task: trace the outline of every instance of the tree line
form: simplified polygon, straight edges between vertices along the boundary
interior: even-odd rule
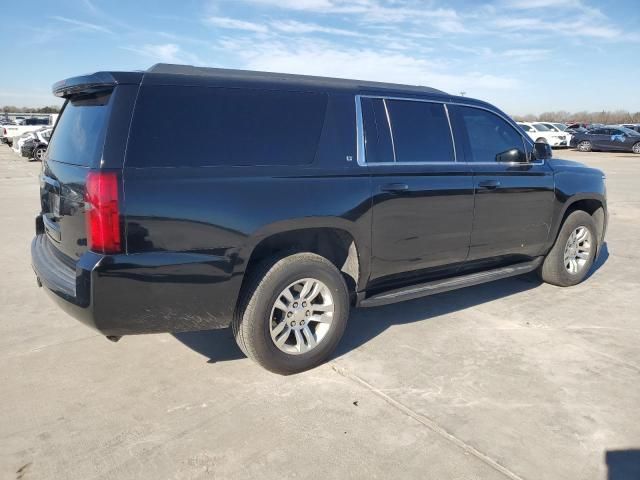
[[[640,112],[631,113],[625,110],[617,110],[615,111],[607,111],[595,112],[581,111],[572,113],[567,111],[554,111],[544,112],[538,115],[529,114],[527,115],[514,115],[513,118],[517,121],[533,122],[538,121],[572,123],[589,123],[611,124],[640,123]]]
[[[31,107],[20,107],[9,105],[2,107],[2,112],[6,114],[7,113],[59,113],[61,107],[55,106],[46,106],[37,108]]]

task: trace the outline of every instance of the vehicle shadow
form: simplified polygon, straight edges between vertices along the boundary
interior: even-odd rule
[[[626,450],[615,450],[607,451],[604,458],[608,468],[607,480],[636,480],[640,479],[640,449],[628,449]]]
[[[486,303],[537,288],[542,282],[534,272],[520,277],[509,278],[395,304],[373,308],[353,309],[343,338],[331,358],[337,358],[359,347],[382,333],[391,326],[425,321]],[[208,358],[208,364],[245,358],[237,345],[230,328],[226,329],[172,334],[176,339],[191,349]],[[606,242],[598,259],[587,278],[604,265],[609,256]]]
[[[175,333],[173,335],[176,339],[191,349],[207,358],[207,363],[215,363],[223,361],[237,360],[245,357],[237,345],[232,332],[231,328],[202,331]]]

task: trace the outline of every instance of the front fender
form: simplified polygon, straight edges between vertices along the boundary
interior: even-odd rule
[[[553,221],[550,231],[549,243],[548,248],[550,249],[553,245],[568,211],[574,208],[577,203],[587,201],[596,202],[603,208],[605,217],[602,237],[604,237],[604,232],[608,219],[606,193],[606,188],[604,180],[604,175],[600,170],[577,166],[567,166],[555,173],[555,205]]]

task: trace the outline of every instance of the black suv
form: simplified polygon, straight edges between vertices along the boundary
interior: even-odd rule
[[[572,162],[552,159],[548,145],[533,143],[506,114],[486,103],[428,88],[347,80],[159,64],[144,72],[103,72],[55,83],[54,94],[67,99],[45,156],[41,178],[41,214],[37,216],[31,257],[38,281],[67,312],[114,340],[128,334],[201,330],[231,326],[241,350],[268,370],[286,374],[313,367],[328,357],[341,338],[352,306],[374,307],[538,270],[545,281],[566,287],[583,281],[603,244],[607,218],[603,172]]]

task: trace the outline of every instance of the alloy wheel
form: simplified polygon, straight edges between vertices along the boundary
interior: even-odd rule
[[[565,246],[564,255],[564,266],[569,273],[575,275],[582,271],[590,257],[592,245],[592,235],[588,228],[579,225],[570,235]]]
[[[330,329],[335,307],[333,298],[329,289],[322,281],[312,278],[305,278],[290,284],[279,294],[271,310],[270,323],[270,333],[272,340],[277,348],[285,353],[294,355],[306,353],[314,349],[323,341]]]

